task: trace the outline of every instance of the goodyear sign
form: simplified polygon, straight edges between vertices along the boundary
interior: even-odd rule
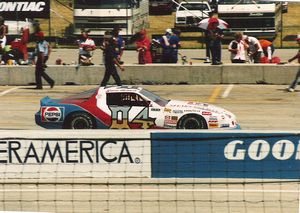
[[[0,12],[1,16],[5,19],[12,20],[21,20],[27,18],[49,18],[50,16],[50,0],[32,0],[28,1],[16,0],[12,0],[10,1],[1,1],[0,4]]]
[[[172,177],[193,178],[259,178],[300,179],[300,134],[284,133],[229,133],[152,133],[152,177],[157,177],[168,178]]]

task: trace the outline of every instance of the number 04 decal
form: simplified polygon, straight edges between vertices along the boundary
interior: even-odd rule
[[[156,125],[155,124],[155,118],[150,118],[149,115],[149,108],[145,106],[131,122],[129,122],[129,113],[132,108],[130,107],[123,106],[121,107],[109,107],[111,114],[112,122],[110,128],[113,129],[147,129],[151,128]]]

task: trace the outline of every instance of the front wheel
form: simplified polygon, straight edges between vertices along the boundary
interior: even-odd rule
[[[95,121],[94,120],[92,116],[86,113],[78,112],[77,113],[71,114],[66,120],[64,125],[64,129],[95,129],[96,127]]]
[[[180,129],[208,129],[206,121],[204,118],[198,115],[185,115],[179,120],[177,128]]]

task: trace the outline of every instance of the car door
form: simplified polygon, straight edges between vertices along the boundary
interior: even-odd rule
[[[111,116],[112,120],[110,128],[117,129],[147,129],[155,127],[155,119],[149,116],[149,107],[151,104],[151,102],[145,99],[138,94],[133,92],[119,92],[115,93],[107,93],[107,106],[111,112]]]

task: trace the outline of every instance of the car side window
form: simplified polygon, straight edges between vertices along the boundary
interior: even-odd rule
[[[107,96],[107,105],[112,106],[110,105],[119,106],[148,106],[148,105],[147,101],[142,98],[139,94],[133,93],[108,93]]]

